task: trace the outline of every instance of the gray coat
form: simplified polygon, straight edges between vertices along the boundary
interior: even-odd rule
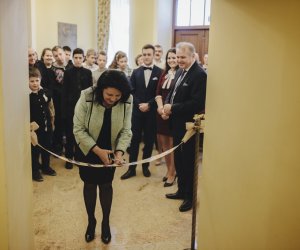
[[[77,103],[75,109],[75,113],[73,119],[74,124],[73,131],[75,138],[76,142],[83,153],[87,155],[89,151],[93,148],[96,143],[102,127],[103,119],[105,108],[97,103],[93,99],[93,91],[91,87],[87,89],[82,91],[80,98]],[[112,108],[111,119],[111,140],[112,150],[120,150],[125,152],[127,148],[130,143],[132,135],[131,128],[132,102],[132,97],[131,95],[125,103],[120,102]]]

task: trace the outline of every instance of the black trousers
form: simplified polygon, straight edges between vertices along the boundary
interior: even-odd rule
[[[193,181],[194,175],[195,153],[195,135],[185,143],[175,150],[174,157],[175,167],[178,179],[178,192],[182,193],[185,199],[192,200],[193,194]],[[176,131],[172,131],[173,137],[173,142],[174,146],[178,145],[181,141],[184,133],[180,132],[176,133]]]
[[[66,123],[65,127],[66,139],[65,152],[65,156],[68,158],[73,159],[73,158],[75,154],[75,145],[76,143],[75,138],[73,132],[73,116],[71,116],[66,118]]]
[[[63,124],[62,113],[61,111],[62,107],[61,94],[57,92],[54,91],[53,94],[53,102],[55,110],[55,122],[54,120],[55,128],[53,134],[53,145],[54,149],[58,150],[62,150],[63,146],[63,140],[64,128]]]
[[[42,149],[38,146],[35,146],[31,145],[31,149],[32,167],[32,171],[38,171],[40,167],[45,168],[49,167],[50,159],[50,154],[46,151]],[[51,144],[51,140],[52,132],[50,131],[38,131],[37,134],[39,144],[44,147],[48,149],[50,148]],[[41,158],[42,164],[39,163],[39,159],[41,155]]]
[[[130,153],[129,160],[131,162],[137,161],[138,157],[139,150],[139,146],[143,138],[144,145],[143,152],[143,159],[151,157],[154,143],[156,136],[156,117],[154,111],[148,112],[135,114],[133,111],[132,118],[132,132],[133,134],[130,146],[129,155]],[[145,167],[149,167],[149,163],[145,163],[141,166]],[[134,165],[129,168],[136,169]]]

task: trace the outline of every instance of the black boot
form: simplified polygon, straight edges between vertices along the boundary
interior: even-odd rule
[[[102,226],[101,239],[104,244],[108,244],[111,240],[111,235],[109,223],[106,223],[102,222]]]
[[[95,218],[94,220],[90,221],[89,221],[85,235],[85,238],[86,242],[92,242],[90,241],[94,240],[95,236],[95,230],[96,224],[97,222]]]

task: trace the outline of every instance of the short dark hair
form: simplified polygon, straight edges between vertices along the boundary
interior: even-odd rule
[[[37,69],[39,68],[34,67],[30,67],[29,70],[29,78],[32,77],[36,77],[41,79],[41,74],[39,70]]]
[[[71,48],[68,46],[63,46],[63,50],[66,51],[71,52]]]
[[[107,88],[113,88],[118,89],[121,93],[121,97],[120,101],[122,102],[126,102],[130,95],[131,90],[128,78],[126,76],[123,71],[113,69],[109,69],[102,73],[100,77],[97,82],[97,85],[95,89],[95,99],[100,105],[103,101],[103,90]]]
[[[147,49],[152,49],[154,53],[155,51],[155,47],[154,46],[150,44],[147,44],[143,46],[142,49],[142,50]]]
[[[80,48],[76,48],[75,50],[74,48],[73,54],[73,58],[75,54],[82,54],[80,55],[84,56],[84,51]]]

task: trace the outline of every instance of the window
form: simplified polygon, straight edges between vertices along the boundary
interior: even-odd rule
[[[210,14],[211,0],[177,0],[176,3],[176,26],[193,26],[210,25]]]
[[[124,52],[128,55],[129,49],[129,0],[111,0],[110,24],[109,38],[107,55],[107,66],[109,66],[112,61],[114,56],[116,52],[120,50]]]

